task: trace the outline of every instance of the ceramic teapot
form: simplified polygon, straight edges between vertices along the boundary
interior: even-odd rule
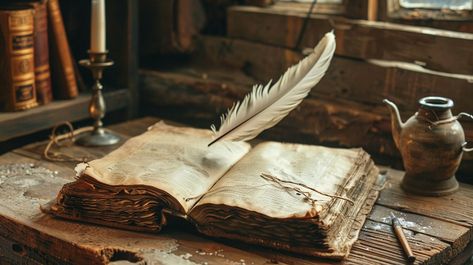
[[[458,116],[452,116],[451,108],[455,105],[452,100],[444,97],[431,97],[420,98],[418,111],[404,123],[401,120],[397,106],[392,102],[386,99],[382,101],[388,106],[391,113],[391,119],[392,133],[395,143],[401,154],[404,166],[406,172],[401,185],[404,190],[418,194],[430,196],[441,196],[450,194],[456,191],[459,185],[455,177],[455,173],[459,166],[464,151],[472,151],[473,149],[466,149],[466,145],[464,132],[461,125],[457,120]]]

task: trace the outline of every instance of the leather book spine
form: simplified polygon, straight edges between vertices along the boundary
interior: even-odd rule
[[[47,104],[53,100],[52,92],[50,71],[49,56],[48,33],[47,6],[47,0],[43,0],[33,4],[35,9],[34,30],[34,39],[35,61],[35,77],[37,100],[39,104]]]
[[[70,99],[76,97],[78,94],[77,82],[75,76],[74,64],[68,41],[66,34],[62,16],[60,9],[58,0],[49,0],[47,4],[48,8],[49,32],[50,42],[51,72],[54,97],[60,99]]]
[[[34,37],[33,33],[34,27],[34,12],[32,8],[18,7],[2,8],[0,11],[0,90],[0,108],[6,111],[14,111],[28,109],[37,106],[35,86],[34,61]]]

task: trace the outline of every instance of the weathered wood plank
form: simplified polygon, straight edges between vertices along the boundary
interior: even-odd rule
[[[405,257],[404,253],[395,236],[390,225],[367,220],[365,224],[359,239],[354,245],[348,260],[343,263],[346,264],[406,264],[408,263]],[[448,262],[450,258],[449,249],[449,245],[435,238],[420,234],[413,234],[412,231],[405,230],[409,242],[414,253],[417,258],[415,264],[440,264]]]
[[[463,226],[446,221],[444,221],[421,215],[411,213],[407,213],[380,205],[376,205],[373,209],[369,217],[369,220],[380,223],[383,223],[390,226],[391,224],[391,220],[390,213],[394,214],[400,221],[403,228],[409,230],[415,234],[419,233],[436,238],[444,242],[451,244],[457,241],[459,238],[466,241],[467,244],[470,240],[469,229]],[[463,249],[466,245],[462,245]]]
[[[411,20],[407,20],[403,18],[399,18],[393,17],[395,18],[388,18],[384,21],[401,24],[406,24],[415,26],[419,26],[435,28],[443,29],[451,31],[463,32],[468,33],[473,33],[473,20],[459,20],[455,21],[449,20],[435,20],[429,19]]]
[[[41,265],[41,263],[35,260],[42,260],[39,258],[35,259],[28,257],[35,254],[31,253],[21,245],[16,242],[12,240],[9,240],[1,236],[0,237],[0,264],[7,265],[21,264],[32,265]],[[47,258],[52,260],[53,258],[49,256]],[[47,263],[44,260],[43,263]]]
[[[446,221],[418,214],[400,211],[385,207],[380,205],[376,205],[373,210],[369,218],[369,220],[378,222],[386,225],[391,226],[391,221],[390,214],[393,213],[400,220],[401,224],[405,230],[409,230],[412,238],[418,235],[422,235],[428,238],[434,238],[443,242],[449,244],[449,251],[455,256],[462,252],[468,245],[471,239],[471,230],[463,226]],[[435,203],[433,203],[432,207],[435,207]],[[442,262],[446,262],[444,259]]]
[[[321,14],[342,15],[346,13],[346,5],[342,3],[341,4],[335,3],[324,3],[320,1],[314,5],[313,12],[315,14]],[[295,12],[299,12],[306,15],[312,3],[308,2],[295,2],[283,1],[279,1],[274,3],[271,7],[272,9],[285,10],[290,10]],[[353,0],[356,1],[358,0]],[[363,1],[365,0],[360,0]]]
[[[130,137],[138,135],[144,132],[150,126],[159,121],[159,118],[150,117],[146,117],[141,119],[129,121],[109,126],[108,128],[116,132],[122,137],[122,141],[113,146],[95,147],[84,147],[75,145],[69,146],[57,146],[55,144],[49,153],[60,153],[62,156],[70,158],[83,158],[85,162],[101,157],[117,148],[122,144]],[[43,142],[33,143],[12,151],[14,153],[41,161],[44,157],[43,154],[47,144],[47,140]],[[58,164],[69,166],[67,167],[73,168],[77,162],[62,162]]]
[[[289,67],[296,63],[303,58],[302,53],[290,49],[267,45],[255,42],[229,38],[208,36],[202,36],[198,42],[198,47],[193,55],[193,59],[200,65],[209,64],[224,66],[238,69],[255,79],[261,82],[267,82],[272,79],[275,80]]]
[[[174,110],[168,114],[174,115],[176,119],[172,119],[180,122],[187,121],[194,124],[196,120],[206,121],[206,125],[200,124],[200,126],[208,126],[208,121],[217,120],[215,113],[222,113],[226,108],[232,104],[235,98],[242,98],[251,88],[251,80],[238,72],[232,72],[224,71],[224,75],[220,75],[220,72],[215,73],[204,70],[191,70],[187,72],[167,73],[162,73],[151,70],[140,70],[140,86],[142,89],[142,100],[144,104],[153,102],[148,111],[159,116],[168,110]],[[189,116],[193,112],[195,116]],[[181,106],[187,106],[182,109]]]
[[[402,110],[408,113],[412,113],[418,109],[418,99],[430,95],[444,96],[454,99],[456,111],[473,112],[473,107],[469,99],[473,97],[473,76],[467,76],[455,75],[427,70],[419,66],[412,64],[370,60],[372,61],[356,60],[335,56],[325,76],[316,87],[312,90],[310,95],[315,98],[319,95],[324,95],[331,98],[344,99],[368,104],[381,105],[384,98],[389,98],[396,102]],[[202,38],[195,61],[200,62],[211,63],[217,65],[225,65],[239,69],[258,80],[266,82],[271,79],[276,80],[289,67],[296,63],[304,57],[300,52],[285,48],[272,46],[246,40],[207,36]]]
[[[378,0],[354,0],[350,1],[346,1],[346,9],[350,11],[346,13],[346,17],[352,18],[355,19],[360,19],[372,21],[376,21],[378,17]]]
[[[471,241],[462,253],[461,253],[452,259],[449,263],[449,265],[462,265],[471,264],[473,261],[473,241]]]
[[[263,7],[268,6],[274,3],[273,2],[272,0],[246,0],[243,2],[247,5],[255,6],[259,6]]]
[[[424,64],[427,68],[450,73],[473,74],[473,52],[471,48],[473,38],[473,34],[419,27],[380,22],[347,19],[320,15],[312,15],[308,23],[305,36],[302,41],[302,47],[313,47],[325,33],[333,29],[337,38],[337,47],[336,54],[349,57],[365,59],[375,59],[399,61],[413,63],[418,62]],[[228,36],[294,49],[305,15],[299,12],[294,12],[290,10],[280,10],[273,8],[243,7],[243,6],[228,8]]]
[[[63,100],[55,101],[49,104],[25,111],[12,113],[0,113],[0,138],[0,142],[17,137],[25,135],[45,129],[50,128],[57,124],[66,120],[71,121],[76,121],[90,117],[87,107],[90,101],[90,95],[84,94],[75,99],[69,100]],[[124,89],[104,93],[108,111],[124,108],[128,105],[129,97],[129,92]]]
[[[139,22],[138,1],[119,0],[111,2],[107,5],[107,16],[110,21],[121,21],[121,26],[117,26],[107,27],[107,37],[109,40],[107,47],[110,53],[110,58],[115,61],[115,65],[104,72],[104,84],[108,84],[115,87],[125,87],[128,91],[127,110],[128,118],[136,117],[138,113],[138,99],[139,95],[138,80],[138,28]],[[74,12],[73,16],[78,16],[78,13]],[[78,17],[78,24],[82,20]],[[84,33],[87,35],[87,29]]]
[[[139,135],[146,131],[148,127],[160,121],[160,119],[156,117],[151,117],[147,116],[149,117],[145,117],[138,119],[131,120],[124,122],[108,126],[106,127],[109,129],[113,131],[119,132],[122,135],[124,135],[128,137],[131,137]]]
[[[388,184],[389,188],[383,191],[381,196],[377,202],[377,204],[406,212],[416,213],[466,227],[469,227],[473,225],[473,210],[470,206],[473,204],[473,194],[470,185],[465,184],[456,192],[454,196],[445,196],[437,198],[420,196],[406,193],[400,186],[400,179],[394,179]],[[473,238],[471,234],[468,237]]]
[[[57,170],[59,176],[51,176],[47,178],[32,175],[20,177],[3,177],[0,187],[1,193],[4,200],[0,206],[0,237],[15,239],[21,248],[31,248],[44,253],[66,252],[62,260],[67,261],[69,255],[79,255],[80,248],[75,248],[71,243],[56,237],[47,236],[39,229],[35,229],[34,219],[42,215],[39,211],[39,205],[54,197],[54,192],[61,188],[63,184],[71,181],[72,169]],[[8,153],[0,157],[0,165],[24,163],[25,164],[37,164],[39,160],[29,159],[12,153]],[[43,162],[40,166],[48,169],[54,172],[55,165]],[[86,261],[90,261],[94,258],[84,253],[81,257]],[[67,179],[61,176],[68,175]]]

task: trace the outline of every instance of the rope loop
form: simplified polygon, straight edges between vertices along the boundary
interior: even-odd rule
[[[54,162],[86,162],[88,158],[84,157],[80,158],[76,157],[72,157],[62,153],[58,152],[52,152],[51,150],[54,146],[63,147],[70,147],[74,144],[75,140],[75,136],[85,132],[92,131],[93,127],[90,126],[74,130],[73,126],[70,122],[66,121],[58,124],[53,127],[52,132],[49,138],[50,139],[43,152],[43,156],[46,160]],[[58,134],[58,128],[62,127],[65,126],[68,128],[68,132],[62,134]]]

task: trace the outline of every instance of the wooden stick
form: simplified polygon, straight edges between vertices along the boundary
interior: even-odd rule
[[[393,228],[396,235],[407,257],[408,262],[412,263],[415,262],[416,258],[413,253],[411,248],[405,235],[403,231],[403,229],[398,219],[391,212],[392,222]]]

